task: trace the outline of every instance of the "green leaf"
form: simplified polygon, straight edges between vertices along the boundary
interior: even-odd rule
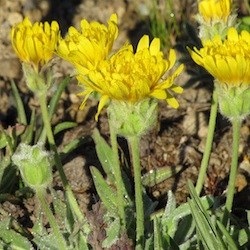
[[[192,199],[188,199],[188,203],[190,207],[192,215],[195,221],[197,232],[198,230],[198,235],[201,239],[201,242],[205,248],[205,249],[212,250],[223,249],[227,250],[222,239],[219,235],[215,226],[210,218],[208,213],[202,205],[198,196],[191,181],[188,181],[188,186],[190,194]]]
[[[96,128],[93,132],[93,138],[95,142],[97,155],[105,172],[109,181],[113,184],[115,183],[115,181],[113,171],[113,165],[115,164],[114,162],[113,153],[112,149],[102,137],[97,129]]]
[[[76,127],[78,124],[74,122],[69,122],[65,121],[67,122],[62,122],[55,126],[54,131],[54,135],[55,135],[64,130],[71,128]]]
[[[70,77],[67,77],[61,81],[58,85],[58,87],[51,99],[49,103],[49,116],[51,120],[54,114],[58,103],[62,94],[62,93],[65,89],[69,83],[71,79]],[[38,139],[38,141],[43,141],[44,143],[46,136],[46,131],[45,127],[44,127]]]
[[[5,249],[22,250],[28,250],[33,249],[31,242],[26,238],[12,229],[8,228],[9,223],[6,221],[1,221],[0,224],[0,238],[4,244],[3,247],[9,247]]]
[[[155,250],[159,250],[164,249],[163,246],[162,231],[158,222],[158,220],[156,217],[154,220],[154,248]]]
[[[177,226],[178,222],[179,221],[171,216],[174,211],[175,211],[176,207],[176,201],[173,192],[170,190],[168,193],[168,198],[164,213],[162,217],[161,216],[161,221],[163,228],[163,230],[165,230],[167,234],[173,237],[174,235],[174,233],[172,232],[176,231]]]
[[[69,229],[69,225],[67,225],[67,222],[66,217],[67,219],[66,203],[59,198],[57,193],[53,190],[55,189],[50,188],[50,191],[52,195],[53,199],[53,206],[56,218],[57,218],[58,222],[62,225],[64,225],[64,227]]]
[[[154,249],[154,240],[153,233],[149,238],[145,239],[145,245],[144,250],[150,250]]]
[[[70,83],[71,77],[67,76],[69,77],[65,77],[58,85],[58,87],[51,99],[49,103],[49,115],[51,119],[54,114],[57,106],[57,105],[60,99],[63,92],[69,83]]]
[[[27,120],[25,111],[22,99],[20,96],[18,89],[16,86],[15,82],[12,80],[11,79],[11,84],[12,92],[14,96],[16,102],[16,106],[18,115],[19,123],[24,124],[22,125],[27,125]]]
[[[166,217],[167,217],[173,213],[176,208],[176,200],[174,195],[172,191],[170,191],[172,190],[168,191],[168,197],[167,204],[165,209],[165,213],[164,213]]]
[[[250,245],[250,240],[249,242],[250,237],[250,233],[249,228],[245,228],[243,229],[242,229],[236,232],[234,232],[233,237],[238,242],[240,246],[242,246],[246,244],[248,247],[249,249]]]
[[[91,167],[90,169],[97,192],[108,211],[114,214],[117,214],[117,195],[116,191],[111,189],[111,188],[106,182],[98,169],[94,167]]]
[[[11,193],[14,189],[18,180],[17,177],[17,169],[11,164],[8,164],[3,170],[1,167],[0,172],[0,178],[1,176],[0,183],[0,193]],[[7,161],[6,164],[8,161],[7,159]],[[10,161],[8,162],[10,163]]]
[[[4,132],[6,131],[0,130],[0,149],[1,149],[5,148],[8,144],[8,141],[6,137],[9,136]]]
[[[176,174],[183,169],[183,166],[177,166],[173,168],[168,167],[164,167],[152,170],[149,171],[149,172],[142,176],[142,184],[145,186],[152,187],[161,182],[171,177]]]
[[[30,123],[27,127],[24,133],[21,138],[21,140],[23,143],[30,144],[32,142],[34,133],[34,130],[36,122],[35,109],[33,109],[32,112],[31,116]]]
[[[233,239],[223,224],[218,220],[216,221],[218,228],[219,228],[221,232],[224,237],[224,241],[228,247],[227,249],[233,250],[237,250],[238,248]]]
[[[152,218],[156,217],[160,218],[160,222],[162,226],[162,230],[167,234],[179,245],[185,244],[185,246],[190,245],[192,240],[191,240],[194,234],[195,226],[195,221],[192,219],[190,207],[188,203],[184,203],[177,207],[175,207],[176,205],[175,197],[171,191],[169,191],[168,196],[168,201],[165,209],[160,212],[153,214]],[[205,196],[201,198],[201,203],[206,210],[212,206],[214,202],[212,198],[213,197]]]
[[[48,235],[35,235],[35,237],[33,241],[37,244],[38,249],[43,249],[56,250],[60,250],[60,247],[58,245],[58,241],[56,237],[52,234]]]
[[[121,224],[120,226],[120,221],[117,217],[112,223],[111,222],[107,228],[106,227],[106,232],[107,238],[103,241],[102,246],[104,248],[109,248],[119,239]]]

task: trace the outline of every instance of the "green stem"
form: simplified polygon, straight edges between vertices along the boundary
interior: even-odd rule
[[[133,136],[128,138],[128,140],[131,152],[133,169],[134,171],[135,194],[136,212],[136,249],[144,249],[144,245],[143,241],[144,237],[144,211],[142,191],[141,172],[140,158],[139,147],[139,142],[140,138],[136,136]]]
[[[202,160],[196,185],[196,188],[195,188],[198,195],[199,196],[201,192],[204,182],[206,175],[207,170],[211,152],[214,135],[215,127],[216,123],[216,119],[218,107],[218,97],[216,89],[215,88],[213,92],[212,101],[210,115],[208,129],[208,133],[205,148]]]
[[[236,118],[232,120],[233,130],[233,141],[232,158],[230,172],[228,185],[227,198],[226,196],[225,212],[223,218],[223,224],[226,225],[228,220],[228,216],[232,209],[233,202],[235,189],[235,184],[237,175],[238,165],[238,156],[239,144],[240,134],[241,120],[240,120]]]
[[[117,198],[119,213],[121,219],[122,229],[125,229],[126,227],[125,205],[124,202],[124,195],[123,188],[124,190],[123,182],[120,165],[119,155],[118,150],[117,135],[112,125],[110,123],[110,134],[111,144],[113,152],[114,160],[114,165],[113,167],[116,184],[117,192]]]
[[[64,187],[65,189],[67,199],[72,210],[78,219],[78,220],[82,221],[84,218],[79,207],[72,191],[70,187],[65,174],[63,168],[60,157],[59,156],[55,142],[54,137],[52,130],[47,106],[46,93],[44,93],[39,95],[39,101],[41,109],[42,115],[43,120],[46,131],[49,144],[51,149],[53,150],[54,154],[55,163]]]
[[[63,250],[67,250],[66,243],[64,238],[60,231],[60,230],[54,216],[51,211],[49,207],[45,198],[44,191],[45,190],[40,189],[36,189],[36,193],[39,200],[42,208],[46,215],[50,225],[58,242],[58,244],[59,248]]]

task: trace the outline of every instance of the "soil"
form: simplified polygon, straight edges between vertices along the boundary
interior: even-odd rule
[[[0,0],[0,117],[1,127],[5,128],[15,125],[17,116],[14,99],[11,93],[10,82],[14,80],[18,87],[29,114],[32,107],[38,107],[37,101],[28,90],[22,75],[21,65],[12,49],[10,39],[10,30],[12,25],[23,20],[24,16],[28,16],[33,21],[45,21],[57,20],[64,35],[67,31],[68,27],[72,25],[78,27],[81,19],[94,20],[106,23],[112,13],[117,13],[119,21],[119,37],[114,47],[115,50],[126,41],[131,41],[135,46],[142,34],[150,34],[148,18],[148,7],[151,1],[147,0],[134,1],[94,0],[50,0],[24,0],[8,1]],[[168,189],[173,191],[179,204],[185,202],[188,196],[186,184],[190,178],[195,184],[199,170],[207,134],[209,113],[210,109],[212,84],[210,79],[210,83],[194,83],[189,87],[185,87],[188,81],[192,83],[192,77],[188,73],[188,69],[194,66],[190,61],[186,71],[178,78],[178,83],[186,88],[183,94],[177,97],[181,107],[177,110],[172,109],[164,102],[159,102],[159,114],[157,127],[142,138],[140,147],[142,170],[144,174],[152,169],[167,167],[173,169],[177,166],[182,166],[181,171],[170,178],[152,187],[147,190],[151,198],[159,201],[159,207],[163,207],[166,202]],[[76,121],[78,126],[59,134],[56,139],[59,150],[70,141],[76,138],[85,138],[83,145],[72,152],[72,154],[64,159],[64,169],[81,208],[84,212],[89,211],[98,199],[90,175],[89,167],[93,165],[101,168],[96,156],[95,147],[91,135],[94,128],[98,128],[103,136],[108,139],[109,134],[106,111],[102,112],[97,123],[94,118],[97,102],[93,99],[89,100],[84,110],[78,110],[82,100],[76,94],[80,91],[74,78],[63,94],[53,121],[54,125],[61,121]],[[230,123],[220,115],[218,115],[212,154],[203,194],[223,195],[226,190],[231,159],[232,139],[232,131]],[[237,192],[235,206],[250,208],[249,196],[250,192],[250,161],[250,136],[250,120],[246,119],[242,125],[239,152],[239,169],[237,181]],[[182,33],[174,38],[173,46],[177,44],[186,45],[185,21],[196,27],[194,16],[197,10],[196,1],[192,0],[180,1],[175,1],[175,7],[177,15],[178,24]],[[1,201],[0,207],[19,221],[23,221],[24,217],[31,222],[35,220],[35,201],[32,197],[24,199],[22,203],[14,202],[10,198]],[[67,75],[73,72],[72,66],[58,58],[54,68],[57,84]],[[57,172],[55,172],[54,186],[60,193],[61,185]],[[120,146],[127,157],[127,146],[124,138],[119,138]],[[243,4],[239,1],[239,10],[242,15],[246,14],[246,10],[240,6]],[[183,58],[183,54],[179,53],[179,59]],[[94,205],[93,214],[97,209]]]

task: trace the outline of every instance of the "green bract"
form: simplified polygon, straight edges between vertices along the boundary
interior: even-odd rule
[[[26,79],[28,88],[34,93],[38,95],[41,94],[46,93],[49,88],[51,87],[52,83],[52,79],[53,79],[51,70],[50,68],[45,66],[38,72],[30,65],[26,63],[23,63],[22,65],[24,74]]]
[[[116,130],[118,134],[123,136],[127,138],[131,136],[140,136],[147,133],[149,130],[155,126],[157,117],[157,101],[153,99],[146,99],[139,102],[132,104],[128,102],[116,101],[113,100],[108,108],[109,117],[111,126]]]
[[[52,180],[51,158],[51,154],[43,149],[41,144],[39,144],[32,146],[22,143],[18,151],[12,156],[12,160],[19,169],[22,177],[25,183],[30,187],[35,190],[48,187],[51,184]]]
[[[240,86],[228,86],[225,84],[221,84],[216,82],[216,88],[218,92],[220,112],[225,116],[231,120],[233,119],[242,120],[246,118],[246,116],[250,114],[250,91],[249,84]]]

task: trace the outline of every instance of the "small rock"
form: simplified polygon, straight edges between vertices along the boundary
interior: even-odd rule
[[[9,22],[10,26],[12,26],[23,21],[23,17],[20,13],[16,12],[12,12],[14,13],[9,13],[7,20]]]
[[[10,58],[12,59],[2,59],[0,62],[0,76],[4,77],[5,78],[18,78],[20,76],[21,68],[21,64],[18,59],[14,58]]]

